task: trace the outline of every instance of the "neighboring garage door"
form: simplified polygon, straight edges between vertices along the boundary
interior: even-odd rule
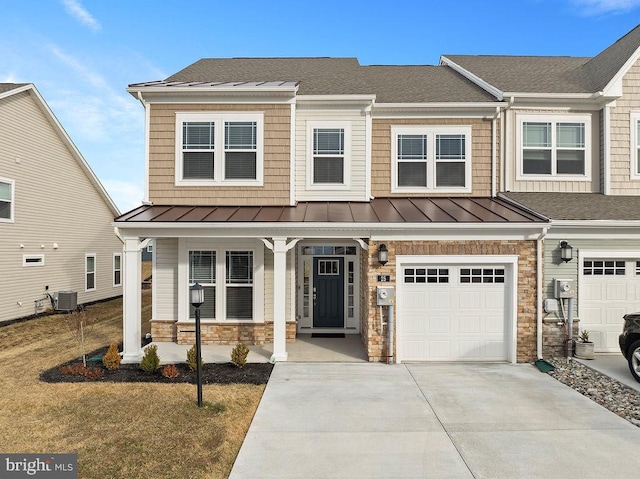
[[[401,266],[398,277],[400,298],[398,317],[398,336],[399,360],[404,361],[503,361],[508,359],[509,351],[508,333],[509,329],[510,278],[508,265],[480,265],[476,264],[436,265],[409,264]]]
[[[603,258],[585,258],[581,266],[582,271],[578,292],[580,299],[580,307],[578,312],[580,319],[580,329],[589,331],[590,340],[594,341],[595,352],[619,352],[618,337],[622,331],[623,317],[627,313],[640,311],[640,261],[635,259]]]

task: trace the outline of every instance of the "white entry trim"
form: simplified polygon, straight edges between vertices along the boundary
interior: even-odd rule
[[[518,274],[518,255],[457,255],[453,256],[445,255],[397,255],[396,260],[396,332],[395,336],[396,346],[396,362],[402,362],[402,353],[401,342],[396,339],[401,337],[403,324],[402,319],[402,297],[401,290],[403,286],[401,271],[404,264],[443,264],[450,265],[469,264],[496,265],[507,266],[511,280],[508,284],[510,288],[510,304],[507,321],[509,329],[508,336],[510,343],[508,347],[508,361],[515,364],[517,360],[517,312],[518,300],[517,296]]]

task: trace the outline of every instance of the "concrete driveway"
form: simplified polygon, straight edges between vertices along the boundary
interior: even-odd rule
[[[388,365],[369,363],[277,363],[232,471],[230,478],[565,478],[638,477],[640,469],[635,459],[640,442],[640,429],[529,365],[495,364],[430,364]]]

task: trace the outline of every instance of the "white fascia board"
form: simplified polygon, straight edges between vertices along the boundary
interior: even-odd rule
[[[509,98],[524,99],[534,99],[567,100],[598,100],[603,96],[601,91],[593,93],[589,92],[585,93],[551,93],[529,92],[504,92],[504,96]]]
[[[640,46],[628,59],[622,67],[604,88],[602,93],[606,96],[622,96],[623,91],[622,86],[622,82],[623,78],[633,66],[640,58]]]
[[[34,84],[29,84],[26,88],[11,90],[15,94],[18,90],[23,91],[31,90],[38,106],[60,137],[78,163],[98,192],[103,198],[108,206],[116,217],[121,214],[118,208],[88,163],[75,145],[46,102],[37,89]]]
[[[489,93],[496,97],[500,101],[502,101],[505,95],[500,89],[484,80],[468,70],[449,59],[445,56],[441,56],[440,65],[444,65],[448,66]]]
[[[376,100],[376,94],[334,94],[332,95],[297,95],[297,100],[299,103],[316,102],[355,102],[370,103]]]
[[[22,86],[18,87],[15,88],[2,93],[0,93],[0,99],[6,98],[11,96],[31,89],[35,89],[35,85],[31,83],[29,83]]]
[[[199,94],[206,93],[214,94],[219,93],[239,92],[244,93],[252,93],[252,92],[264,94],[270,93],[283,94],[296,94],[299,86],[295,86],[272,86],[268,87],[252,86],[191,86],[187,87],[169,86],[126,87],[126,91],[135,96],[139,93],[145,94],[150,93],[158,93],[165,94],[170,92],[183,93],[190,93],[194,92]]]
[[[578,228],[627,228],[631,227],[636,228],[640,228],[640,220],[551,220],[551,227]]]

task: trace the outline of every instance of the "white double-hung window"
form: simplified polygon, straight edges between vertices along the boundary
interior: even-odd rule
[[[406,127],[392,127],[392,152],[392,192],[425,192],[429,191],[450,192],[471,192],[471,127],[466,126],[456,127],[438,127],[408,126]]]
[[[0,222],[14,222],[14,181],[0,177]]]
[[[176,113],[176,186],[214,186],[218,185],[259,186],[263,184],[263,113]]]
[[[307,140],[308,144],[308,164],[307,186],[313,189],[343,189],[349,187],[350,179],[350,127],[349,122],[331,122],[308,122]]]
[[[519,115],[517,136],[519,164],[518,175],[519,179],[530,179],[534,178],[545,179],[574,179],[578,178],[585,179],[590,178],[591,151],[590,117],[582,115],[566,116],[529,115]]]

